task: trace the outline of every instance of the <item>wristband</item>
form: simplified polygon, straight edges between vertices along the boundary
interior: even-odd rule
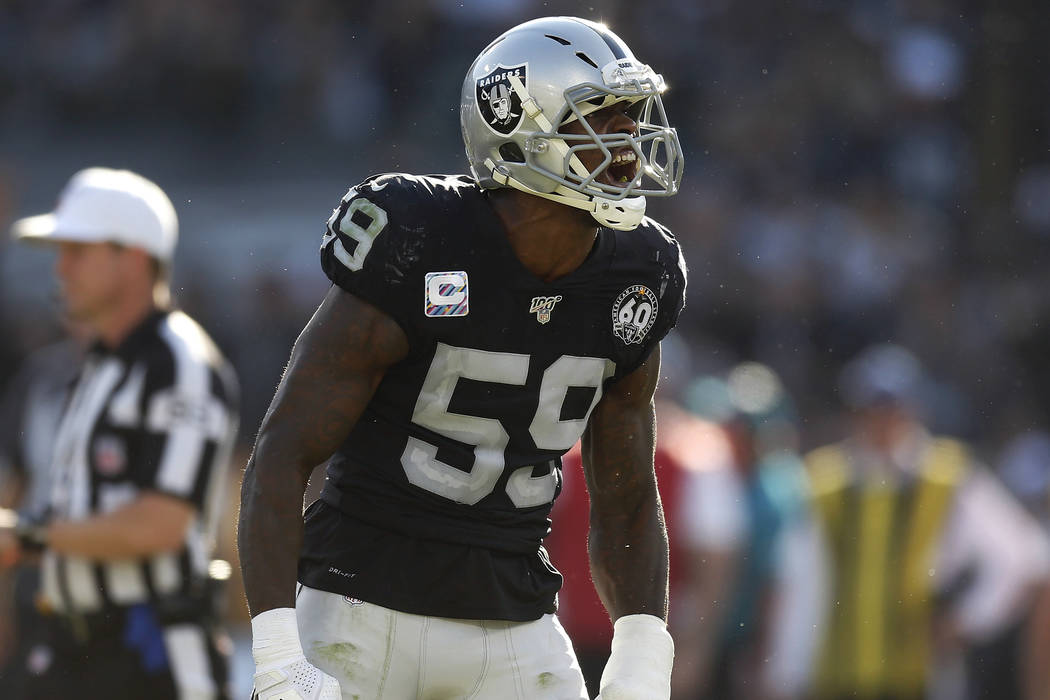
[[[259,613],[251,619],[252,633],[252,652],[258,671],[282,666],[288,662],[303,656],[303,652],[299,638],[295,608],[276,608]]]
[[[42,551],[47,548],[48,543],[47,530],[46,526],[40,525],[20,517],[16,523],[14,528],[14,532],[21,550],[28,553],[37,553]]]
[[[621,617],[615,621],[610,655],[601,678],[602,697],[617,698],[624,697],[668,698],[670,691],[670,679],[674,655],[674,645],[664,620],[650,614],[634,614]],[[647,689],[644,695],[637,695],[637,689]],[[622,691],[614,690],[619,685]]]
[[[612,653],[616,652],[619,646],[624,651],[629,650],[633,653],[642,653],[655,659],[666,660],[666,666],[669,673],[673,658],[674,646],[665,621],[658,617],[647,614],[633,614],[618,618],[614,624],[614,636],[612,642]]]

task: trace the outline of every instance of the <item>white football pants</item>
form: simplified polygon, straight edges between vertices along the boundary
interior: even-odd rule
[[[339,681],[344,700],[461,700],[466,698],[489,700],[586,700],[587,696],[581,672],[569,638],[555,616],[549,614],[533,622],[482,621],[431,617],[399,612],[337,594],[301,586],[296,605],[299,632],[306,659]]]

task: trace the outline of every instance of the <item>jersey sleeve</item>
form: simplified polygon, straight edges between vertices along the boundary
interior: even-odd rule
[[[662,226],[655,224],[663,239],[663,244],[656,253],[656,262],[661,265],[660,280],[657,293],[663,313],[657,317],[653,335],[655,340],[661,340],[676,325],[685,304],[687,280],[687,266],[679,244],[671,232]]]
[[[349,190],[328,220],[321,246],[321,266],[328,278],[343,290],[375,306],[398,322],[412,343],[418,338],[417,321],[422,301],[419,295],[419,275],[415,273],[422,256],[421,252],[426,240],[425,227],[412,222],[427,218],[422,212],[428,204],[405,175],[383,175],[371,178]]]
[[[650,245],[645,254],[651,264],[653,288],[657,301],[657,315],[652,327],[646,334],[643,346],[626,361],[618,367],[617,376],[623,376],[632,372],[643,364],[662,339],[674,328],[684,307],[687,281],[687,267],[678,242],[670,231],[653,220],[647,219],[646,224],[638,229],[648,240]]]

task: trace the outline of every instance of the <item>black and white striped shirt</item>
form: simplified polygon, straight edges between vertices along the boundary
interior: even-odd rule
[[[51,512],[55,518],[75,520],[110,512],[128,503],[147,490],[187,500],[197,512],[180,550],[139,559],[101,561],[46,552],[43,561],[43,594],[55,610],[86,613],[146,602],[187,591],[206,576],[223,499],[226,470],[237,428],[237,383],[232,369],[200,326],[184,313],[163,311],[150,315],[115,350],[96,346],[88,355],[55,436]]]

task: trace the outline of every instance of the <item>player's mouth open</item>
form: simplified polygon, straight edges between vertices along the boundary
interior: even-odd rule
[[[637,173],[639,165],[637,155],[633,150],[628,149],[616,152],[610,164],[606,169],[605,173],[605,177],[610,184],[619,185],[623,185],[632,181]]]

